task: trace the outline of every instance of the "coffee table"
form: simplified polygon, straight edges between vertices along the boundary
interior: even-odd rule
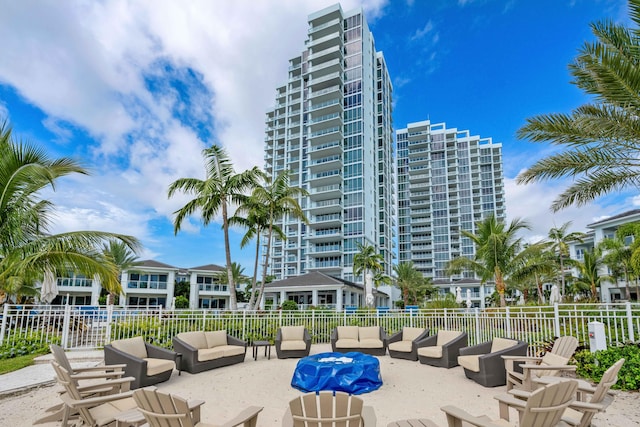
[[[260,347],[264,347],[265,351],[264,352],[265,358],[267,355],[267,351],[268,353],[268,360],[270,360],[270,355],[271,343],[268,341],[262,341],[258,340],[260,341],[254,341],[252,346],[253,350],[253,356],[254,360],[257,360],[258,351]]]
[[[304,392],[308,392],[326,390],[341,391],[356,395],[377,390],[382,384],[379,361],[376,357],[358,352],[349,352],[347,353],[322,353],[306,357],[299,360],[295,369],[291,383],[292,387]]]

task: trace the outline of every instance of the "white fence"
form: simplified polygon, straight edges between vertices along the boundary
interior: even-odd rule
[[[53,342],[59,343],[66,349],[97,349],[116,339],[141,335],[158,345],[170,347],[173,336],[184,331],[226,329],[230,334],[250,343],[257,340],[274,340],[278,327],[285,325],[304,325],[312,335],[314,343],[328,343],[332,329],[340,325],[381,326],[390,335],[405,326],[429,328],[432,334],[441,329],[463,330],[469,334],[469,346],[500,336],[523,340],[530,344],[530,354],[535,354],[556,336],[573,335],[585,346],[589,345],[588,322],[597,321],[604,323],[608,345],[635,341],[640,335],[640,303],[590,305],[570,304],[535,307],[512,307],[481,310],[477,309],[397,310],[361,310],[337,312],[328,310],[286,311],[265,311],[167,310],[160,307],[140,308],[109,306],[30,306],[4,305],[0,325],[0,349],[22,344],[26,341],[47,344]]]

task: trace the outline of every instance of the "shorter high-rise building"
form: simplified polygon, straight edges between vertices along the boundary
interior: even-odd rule
[[[413,261],[415,267],[444,291],[456,293],[457,286],[465,300],[468,294],[475,306],[484,306],[484,297],[493,292],[493,284],[482,286],[472,272],[466,271],[458,275],[448,275],[446,269],[449,261],[460,256],[471,257],[475,256],[475,248],[472,241],[461,234],[462,229],[475,234],[476,223],[491,215],[504,220],[506,215],[502,158],[502,145],[487,138],[471,135],[469,131],[446,127],[445,123],[433,124],[429,120],[408,124],[405,129],[396,130],[397,147],[398,263]]]

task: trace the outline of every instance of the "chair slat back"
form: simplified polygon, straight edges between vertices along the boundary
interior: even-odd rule
[[[520,427],[538,427],[553,426],[558,423],[564,411],[575,398],[578,385],[577,381],[571,380],[554,383],[541,388],[534,391],[528,399],[520,421]]]
[[[616,383],[618,379],[617,375],[625,361],[623,357],[606,370],[596,388],[591,396],[589,403],[602,404],[606,407],[614,400],[610,397],[608,401],[604,400],[608,397],[608,393],[612,386]],[[583,411],[578,427],[587,427],[591,425],[591,422],[596,413],[591,411]]]
[[[133,392],[133,397],[139,409],[142,413],[147,421],[150,427],[193,427],[193,422],[187,400],[180,397],[163,393],[150,389],[139,389]]]
[[[55,360],[58,364],[70,373],[74,372],[67,357],[65,352],[64,352],[63,348],[58,345],[54,344],[50,344],[50,349]]]
[[[577,348],[579,343],[576,337],[570,336],[563,336],[556,339],[552,347],[551,352],[560,356],[567,358],[571,358],[575,352]]]
[[[82,400],[82,396],[78,389],[75,381],[71,377],[70,372],[60,365],[56,360],[52,360],[51,364],[55,371],[58,383],[63,386],[69,398],[76,400]],[[78,407],[77,410],[83,421],[88,425],[95,425],[95,420],[88,407]],[[63,394],[63,401],[65,398]]]
[[[350,395],[346,393],[325,391],[317,393],[309,393],[292,400],[289,404],[294,423],[294,427],[363,427],[363,422],[362,417],[363,403],[362,399]]]

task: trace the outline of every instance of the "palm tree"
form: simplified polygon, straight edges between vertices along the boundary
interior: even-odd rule
[[[137,253],[124,243],[116,240],[109,240],[108,243],[103,244],[103,254],[118,268],[118,281],[121,282],[121,276],[123,271],[128,270],[139,264]],[[112,305],[115,300],[115,293],[109,292],[107,302],[108,305]]]
[[[220,213],[222,217],[222,226],[224,237],[226,264],[230,295],[230,309],[237,310],[237,302],[233,277],[229,236],[229,204],[242,202],[245,192],[254,188],[263,173],[256,167],[241,173],[235,173],[232,163],[227,153],[223,148],[214,145],[203,150],[206,176],[204,180],[196,178],[180,178],[169,185],[168,196],[170,198],[179,191],[193,196],[194,198],[181,208],[175,212],[176,216],[174,220],[174,234],[178,233],[184,220],[188,217],[199,211],[205,227]]]
[[[383,266],[384,260],[381,254],[376,253],[376,249],[373,245],[356,243],[359,252],[354,255],[353,262],[353,272],[354,276],[359,276],[361,273],[364,280],[366,304],[367,307],[373,307],[373,299],[372,301],[373,292],[370,281],[367,279],[367,275],[371,272],[372,277],[383,270]]]
[[[576,261],[575,264],[579,272],[579,276],[573,284],[579,288],[582,286],[588,287],[590,291],[593,300],[598,300],[598,293],[597,289],[605,278],[598,273],[603,263],[601,256],[601,250],[597,247],[589,251],[584,252],[582,261]]]
[[[232,262],[232,274],[235,284],[249,284],[250,282],[244,274],[244,269],[241,265],[236,262]],[[228,276],[221,276],[219,283],[228,285]]]
[[[521,264],[520,258],[527,255],[521,252],[521,238],[517,238],[516,234],[521,230],[531,228],[526,222],[520,219],[513,219],[508,227],[494,216],[491,215],[484,220],[477,223],[477,235],[463,229],[461,233],[475,244],[475,255],[473,259],[462,257],[457,258],[449,262],[448,268],[449,274],[459,274],[464,268],[473,271],[480,277],[483,283],[493,280],[500,298],[500,306],[506,306],[505,293],[506,287],[505,278]]]
[[[536,142],[548,142],[559,147],[559,152],[537,162],[517,177],[517,183],[527,183],[563,177],[571,178],[572,183],[551,205],[552,210],[557,211],[571,205],[583,205],[602,195],[615,192],[625,188],[637,188],[640,181],[640,125],[637,118],[640,114],[640,40],[637,27],[640,23],[640,2],[633,0],[629,2],[631,20],[636,28],[628,28],[608,20],[592,24],[591,29],[598,40],[585,43],[570,67],[574,84],[595,98],[595,103],[580,106],[570,114],[559,113],[542,115],[527,119],[527,123],[518,132],[518,137]]]
[[[289,181],[289,171],[284,171],[272,181],[267,178],[264,185],[256,187],[251,195],[252,204],[262,204],[265,210],[266,228],[266,244],[264,261],[260,286],[256,293],[252,287],[251,297],[249,303],[249,309],[252,309],[261,302],[267,280],[267,273],[272,239],[275,232],[281,238],[286,237],[282,231],[276,225],[277,222],[286,216],[293,218],[300,219],[305,223],[309,223],[298,201],[300,197],[308,196],[308,192],[300,187],[290,186]]]
[[[422,274],[415,267],[412,261],[407,262],[403,262],[394,266],[393,269],[397,276],[394,284],[400,289],[403,297],[403,302],[405,307],[410,304],[410,298],[412,294],[417,294],[417,288],[419,288],[423,278]]]
[[[555,227],[551,228],[548,234],[548,238],[551,243],[550,250],[554,251],[557,254],[559,262],[559,269],[561,298],[564,298],[565,288],[565,279],[564,260],[569,257],[569,243],[582,242],[586,236],[584,233],[576,232],[566,233],[572,222],[570,221],[565,223],[560,227]]]
[[[86,175],[87,171],[77,162],[69,158],[50,158],[44,150],[30,143],[15,140],[6,121],[0,127],[0,294],[17,295],[33,292],[35,283],[43,278],[44,271],[50,271],[55,274],[72,270],[88,277],[98,276],[104,288],[116,292],[121,289],[117,276],[117,267],[109,260],[104,257],[99,248],[105,241],[118,240],[133,250],[137,249],[139,243],[134,237],[98,231],[76,231],[58,234],[50,234],[49,229],[54,206],[49,200],[39,198],[41,190],[48,188],[55,190],[55,183],[58,178],[77,173]]]
[[[531,285],[535,286],[537,293],[538,303],[544,303],[543,284],[556,278],[557,268],[556,255],[551,249],[551,243],[542,241],[529,245],[525,245],[525,251],[519,258],[520,264],[512,274],[512,278],[517,284],[518,289],[522,291],[526,301],[528,294],[528,290]]]

